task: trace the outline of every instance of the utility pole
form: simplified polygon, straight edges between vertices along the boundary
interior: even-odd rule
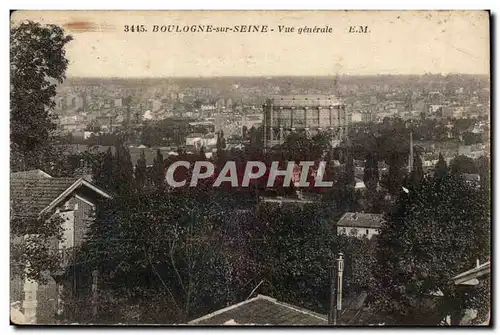
[[[339,257],[337,260],[338,264],[338,268],[337,275],[338,275],[337,282],[337,306],[336,311],[335,324],[337,324],[337,320],[340,321],[340,317],[342,308],[342,286],[343,274],[344,264],[343,253],[339,252]]]
[[[413,140],[412,131],[410,131],[410,147],[409,160],[408,169],[409,173],[411,173],[413,169],[413,161],[414,159],[413,154],[414,156],[413,147]]]
[[[328,318],[328,323],[335,325],[340,321],[340,317],[342,308],[342,285],[344,264],[343,253],[339,253],[339,257],[336,259],[337,263],[337,271],[335,271],[335,266],[331,266],[331,272],[330,279],[331,277],[330,288],[330,306]],[[335,284],[335,272],[337,272],[337,280]]]

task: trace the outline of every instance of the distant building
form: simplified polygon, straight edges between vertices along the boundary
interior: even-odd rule
[[[292,95],[284,96],[277,95],[267,100],[263,106],[264,116],[263,124],[265,129],[264,134],[264,147],[268,149],[274,146],[282,144],[287,136],[292,132],[297,131],[304,131],[312,135],[321,131],[326,131],[332,133],[335,137],[333,145],[338,145],[347,133],[347,125],[348,121],[345,109],[345,105],[339,98],[329,95]]]
[[[340,218],[336,225],[337,227],[337,234],[341,234],[350,235],[354,234],[358,237],[364,237],[371,238],[375,235],[378,235],[383,223],[384,219],[382,214],[362,213],[357,213],[347,212]]]
[[[370,122],[373,120],[372,116],[372,112],[368,111],[352,111],[348,116],[348,123],[353,123]]]
[[[353,111],[355,112],[350,113],[349,118],[351,123],[359,123],[363,121],[363,116],[362,112],[358,111]]]
[[[201,147],[202,145],[202,141],[204,137],[204,135],[200,133],[192,133],[186,137],[185,145],[188,146]]]

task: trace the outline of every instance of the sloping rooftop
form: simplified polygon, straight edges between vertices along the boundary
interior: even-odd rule
[[[34,171],[25,171],[11,174],[10,187],[10,197],[11,207],[15,216],[34,216],[38,215],[50,205],[54,206],[54,201],[59,197],[64,197],[64,192],[69,192],[83,185],[105,197],[110,197],[107,193],[88,182],[82,178],[60,178],[52,177],[39,169]]]
[[[359,213],[347,212],[341,217],[337,223],[337,226],[344,227],[349,227],[370,228],[380,228],[384,220],[382,214],[363,213]]]
[[[34,171],[24,171],[26,172],[11,173],[10,188],[11,203],[14,209],[15,214],[24,216],[37,215],[62,193],[66,190],[78,180],[77,178],[55,178],[39,174]]]
[[[222,325],[227,324],[238,325],[326,325],[328,321],[327,317],[299,307],[277,301],[276,299],[262,295],[256,297],[217,311],[194,320],[190,321],[189,324],[208,325]]]
[[[462,273],[461,273],[454,277],[452,279],[456,285],[476,285],[479,283],[478,280],[490,275],[491,269],[490,260],[482,264],[477,264],[476,267]]]

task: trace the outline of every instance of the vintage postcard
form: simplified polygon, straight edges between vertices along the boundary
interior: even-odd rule
[[[12,11],[10,33],[10,318],[14,325],[176,325],[416,326],[490,325],[491,230],[490,81],[490,13],[486,11]]]

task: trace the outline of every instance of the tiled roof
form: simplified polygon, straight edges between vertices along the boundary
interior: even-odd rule
[[[337,226],[344,227],[349,227],[370,228],[381,228],[382,223],[384,220],[382,214],[361,213],[357,213],[347,212],[341,217],[337,223]]]
[[[467,284],[467,282],[472,281],[470,280],[481,278],[486,276],[490,274],[491,270],[491,268],[490,261],[486,261],[488,262],[482,264],[478,264],[476,267],[464,272],[459,274],[451,279],[454,280],[454,281],[456,285]]]
[[[11,179],[10,183],[11,189],[11,205],[15,215],[26,216],[37,215],[62,193],[78,180],[75,178],[57,178],[49,177],[27,171],[28,172],[16,173],[11,174]]]
[[[243,325],[326,325],[328,321],[327,317],[299,307],[280,302],[270,297],[259,295],[256,297],[228,307],[189,322],[189,324],[212,325],[236,324]]]

